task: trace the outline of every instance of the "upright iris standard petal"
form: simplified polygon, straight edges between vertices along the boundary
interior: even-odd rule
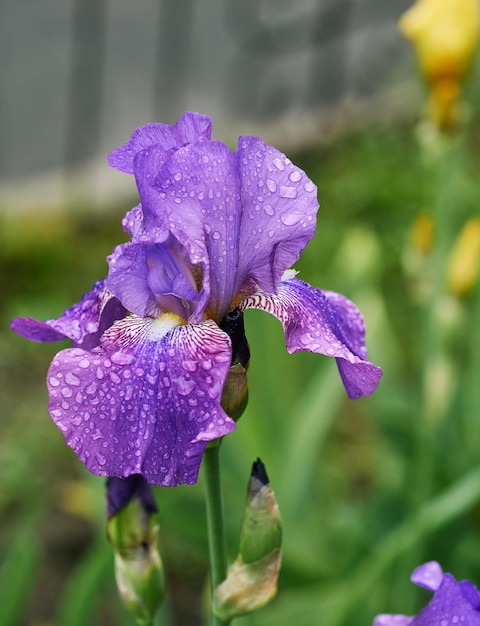
[[[17,333],[33,341],[44,342],[50,342],[70,339],[77,345],[88,348],[98,345],[101,334],[116,320],[125,316],[127,311],[118,299],[114,298],[105,285],[105,279],[95,282],[91,291],[85,294],[80,301],[64,312],[60,318],[42,321],[27,317],[15,318],[11,323],[11,328]]]
[[[246,284],[253,281],[266,291],[274,292],[283,273],[298,257],[315,230],[315,217],[318,206],[315,185],[281,153],[256,137],[240,137],[237,151],[233,153],[222,143],[213,141],[191,144],[175,152],[160,171],[153,185],[160,195],[155,210],[160,224],[168,221],[171,232],[187,250],[192,262],[202,264],[205,272],[204,288],[210,292],[208,311],[218,322],[229,309],[236,294],[244,289]]]
[[[220,406],[221,393],[230,365],[231,356],[230,339],[214,323],[208,322],[195,326],[179,324],[177,316],[167,315],[155,320],[132,316],[113,325],[102,337],[102,346],[90,352],[78,349],[64,350],[55,357],[49,371],[50,413],[70,445],[90,471],[98,475],[126,477],[132,474],[142,474],[149,483],[167,486],[195,482],[206,443],[230,432],[236,427]]]
[[[241,310],[251,308],[262,309],[279,319],[284,326],[287,349],[291,354],[299,350],[307,350],[335,357],[348,394],[350,398],[357,398],[363,395],[370,395],[377,386],[382,373],[381,369],[366,360],[367,354],[364,342],[365,331],[362,317],[357,308],[345,297],[316,289],[304,282],[292,277],[287,273],[276,294],[268,294],[264,292],[258,292],[242,300],[238,305]]]
[[[186,112],[174,126],[158,123],[147,124],[135,130],[129,140],[123,145],[111,152],[109,156],[109,162],[110,166],[129,174],[134,174],[134,161],[137,154],[154,146],[161,162],[170,151],[197,140],[201,137],[209,139],[211,134],[211,120],[209,116],[190,112]]]
[[[296,166],[283,154],[256,137],[245,136],[239,138],[237,153],[237,161],[240,172],[242,217],[239,243],[239,266],[238,270],[242,285],[247,277],[253,279],[263,291],[275,293],[284,272],[296,262],[307,243],[315,235],[316,221],[316,214],[318,210],[317,188],[301,169]]]

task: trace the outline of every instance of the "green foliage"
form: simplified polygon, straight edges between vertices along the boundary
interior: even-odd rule
[[[236,556],[247,482],[252,461],[260,456],[265,464],[280,507],[283,525],[283,560],[278,597],[267,608],[242,619],[245,626],[290,624],[339,626],[370,624],[374,615],[381,612],[413,613],[426,596],[407,581],[412,568],[433,558],[458,577],[480,582],[480,384],[480,291],[477,285],[461,299],[449,294],[445,279],[446,260],[465,220],[478,212],[480,188],[475,132],[438,156],[425,157],[411,129],[387,127],[367,130],[294,160],[316,181],[321,204],[316,235],[296,266],[301,278],[319,287],[344,293],[358,304],[366,320],[370,358],[384,369],[384,378],[372,398],[348,401],[332,360],[307,353],[287,355],[281,326],[270,316],[251,310],[246,315],[246,330],[252,354],[249,372],[249,404],[235,432],[223,441],[221,452],[227,531],[231,558]],[[120,607],[113,588],[113,573],[102,521],[103,481],[86,474],[48,418],[44,380],[49,361],[58,346],[33,345],[9,333],[7,320],[18,314],[52,318],[77,299],[106,271],[104,258],[124,236],[119,234],[118,220],[132,203],[127,202],[113,213],[84,217],[67,211],[60,217],[39,216],[26,224],[18,220],[1,225],[0,259],[3,300],[0,342],[3,419],[0,423],[0,520],[0,548],[3,560],[0,589],[9,602],[0,601],[0,622],[7,624],[34,619],[59,623],[131,623]],[[208,555],[201,478],[198,486],[155,490],[159,506],[160,546],[167,576],[167,605],[161,618],[164,624],[201,624]],[[60,513],[68,522],[74,546],[76,529],[86,526],[88,538],[73,554],[50,603],[39,605],[52,562],[40,548],[48,525]],[[431,217],[435,225],[433,248],[422,253],[412,243],[412,226],[419,213]],[[34,512],[42,510],[45,524]]]

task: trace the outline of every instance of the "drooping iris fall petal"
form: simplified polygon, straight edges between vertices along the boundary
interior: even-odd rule
[[[90,351],[74,348],[59,352],[53,360],[47,379],[50,396],[50,413],[69,444],[89,470],[98,475],[125,477],[140,473],[151,484],[171,485],[196,482],[200,462],[207,442],[231,432],[236,427],[220,406],[221,392],[230,366],[231,354],[230,339],[211,321],[198,325],[179,325],[175,316],[167,315],[157,320],[129,317],[113,325],[102,337],[102,346]]]

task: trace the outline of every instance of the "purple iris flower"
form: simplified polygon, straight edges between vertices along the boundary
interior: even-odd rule
[[[476,586],[466,580],[457,582],[451,574],[443,572],[441,567],[435,560],[424,564],[414,570],[411,579],[416,584],[434,592],[434,596],[426,607],[422,609],[417,616],[409,617],[401,615],[389,615],[385,614],[377,616],[374,621],[373,626],[455,626],[456,624],[464,626],[480,626],[480,593]]]
[[[12,321],[14,331],[39,342],[69,337],[75,346],[57,353],[47,374],[51,416],[83,463],[95,474],[122,477],[140,473],[151,484],[171,485],[195,482],[206,443],[232,431],[236,425],[221,407],[222,390],[236,355],[232,353],[232,342],[224,321],[250,308],[263,309],[279,319],[284,327],[288,352],[307,350],[335,357],[349,398],[371,394],[378,384],[382,371],[367,360],[363,319],[357,308],[342,295],[314,288],[298,279],[290,268],[315,231],[317,207],[316,186],[284,155],[254,136],[240,136],[236,152],[210,138],[211,120],[205,115],[186,113],[175,125],[149,124],[136,130],[128,142],[109,154],[109,165],[135,176],[141,203],[126,215],[123,225],[131,240],[115,249],[109,259],[109,276],[59,319],[41,322],[25,317]]]

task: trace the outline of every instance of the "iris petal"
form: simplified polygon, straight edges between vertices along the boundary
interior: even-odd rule
[[[42,342],[50,342],[63,340],[69,338],[78,346],[88,349],[98,344],[102,333],[115,321],[126,315],[126,311],[122,304],[107,290],[104,279],[95,283],[91,291],[85,294],[79,302],[63,312],[60,318],[40,321],[30,317],[21,317],[13,319],[10,326],[15,332],[33,341]]]
[[[268,145],[258,137],[246,136],[238,138],[237,160],[240,173],[241,189],[242,220],[238,244],[239,250],[239,265],[238,270],[242,285],[246,278],[252,278],[264,292],[274,293],[284,272],[296,262],[307,243],[315,234],[316,214],[318,209],[317,188],[302,170],[294,165],[283,153]]]
[[[349,398],[357,398],[363,395],[370,395],[376,388],[382,373],[381,369],[366,360],[367,356],[364,341],[365,330],[362,317],[356,306],[342,295],[321,291],[293,277],[282,281],[276,294],[257,292],[243,299],[237,306],[242,310],[250,308],[263,309],[279,319],[284,326],[287,349],[291,354],[301,349],[336,357],[338,367]]]
[[[138,128],[132,133],[131,137],[125,144],[114,150],[109,154],[108,161],[110,166],[126,173],[133,174],[135,157],[140,152],[154,146],[159,160],[171,150],[176,149],[201,137],[210,138],[211,130],[211,121],[209,116],[191,112],[186,112],[174,126],[160,123],[151,123]]]
[[[377,616],[374,620],[373,626],[408,626],[412,624],[415,618],[413,617],[409,617],[402,615],[382,614]]]
[[[158,197],[149,188],[142,197],[142,206],[152,209],[161,228],[168,228],[187,250],[192,263],[201,263],[204,268],[204,287],[210,294],[208,312],[218,322],[228,311],[234,297],[248,281],[255,281],[264,291],[273,292],[285,270],[296,260],[315,230],[315,215],[318,208],[315,185],[280,152],[267,145],[259,138],[246,136],[240,138],[237,152],[233,153],[221,142],[212,141],[190,144],[172,154],[158,173],[153,184]]]
[[[211,321],[196,326],[180,325],[177,316],[167,315],[155,320],[132,316],[115,324],[103,335],[101,347],[89,352],[78,349],[63,350],[54,358],[47,379],[50,396],[49,410],[55,422],[65,435],[66,440],[89,470],[98,475],[126,477],[132,474],[142,474],[149,483],[168,486],[196,482],[201,459],[207,442],[231,432],[236,427],[220,406],[221,392],[230,367],[231,349],[229,337]]]

